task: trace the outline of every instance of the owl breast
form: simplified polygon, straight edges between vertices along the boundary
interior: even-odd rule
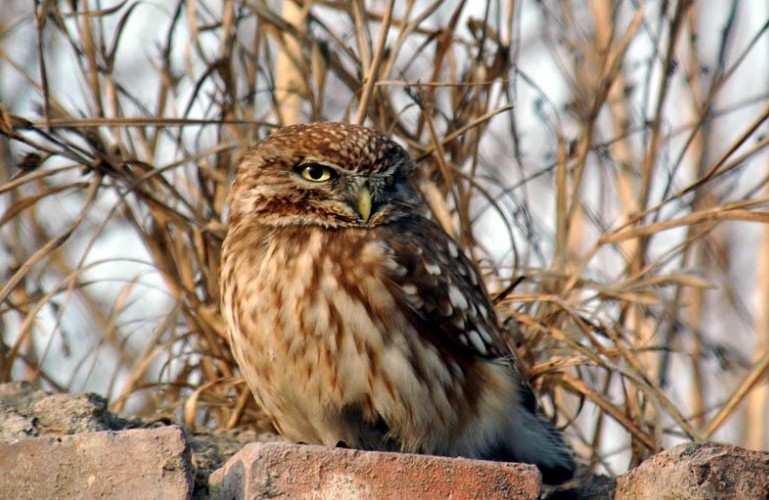
[[[316,228],[280,229],[266,229],[259,239],[270,243],[253,246],[253,228],[248,239],[240,239],[235,231],[226,240],[228,258],[223,263],[224,283],[223,304],[234,353],[244,377],[259,403],[282,435],[290,440],[334,446],[342,441],[349,447],[454,454],[457,447],[472,446],[460,439],[464,428],[471,420],[476,427],[474,435],[483,436],[483,426],[472,416],[479,409],[469,407],[466,367],[442,353],[421,335],[409,318],[407,298],[392,282],[406,271],[396,260],[392,250],[376,231],[351,229],[332,231]],[[510,374],[502,367],[489,365],[487,372],[475,375],[488,378],[501,402],[491,401],[501,422],[509,409],[501,401],[516,402]],[[231,268],[233,259],[250,265]]]

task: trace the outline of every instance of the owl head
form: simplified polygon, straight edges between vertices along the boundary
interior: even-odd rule
[[[421,197],[413,186],[414,164],[406,152],[396,143],[372,129],[342,123],[320,122],[311,124],[290,126],[278,130],[247,152],[237,170],[231,192],[231,221],[246,219],[262,224],[280,227],[318,225],[329,228],[358,227],[371,227],[394,221],[422,206]]]

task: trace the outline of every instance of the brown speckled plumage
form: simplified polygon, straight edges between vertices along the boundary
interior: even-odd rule
[[[502,339],[491,303],[475,267],[445,232],[425,216],[423,202],[412,185],[414,165],[404,150],[391,140],[370,129],[337,123],[320,123],[282,128],[251,150],[239,165],[230,196],[230,220],[222,258],[222,309],[235,358],[259,405],[284,437],[298,442],[359,447],[537,463],[549,481],[559,481],[571,476],[575,464],[560,435],[537,414],[534,397],[518,370],[512,353]]]

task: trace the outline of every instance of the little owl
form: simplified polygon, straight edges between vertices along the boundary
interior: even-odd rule
[[[474,265],[442,228],[426,216],[425,204],[413,185],[414,163],[399,145],[373,130],[339,123],[319,123],[281,128],[247,153],[236,173],[230,196],[230,221],[223,248],[221,286],[222,310],[234,357],[260,408],[284,438],[295,442],[532,463],[538,466],[547,482],[561,482],[574,474],[574,461],[560,434],[538,414],[536,401],[501,333],[490,299]]]

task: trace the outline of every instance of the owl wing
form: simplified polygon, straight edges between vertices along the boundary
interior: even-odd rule
[[[448,234],[434,222],[421,216],[408,216],[387,227],[387,244],[393,252],[392,256],[397,266],[390,276],[395,293],[407,303],[412,312],[410,318],[421,335],[426,335],[436,345],[456,348],[468,356],[488,359],[509,358],[513,355],[500,332],[490,298],[474,265]]]
[[[506,363],[519,381],[520,401],[532,414],[536,412],[537,402],[533,391],[521,373],[513,352],[502,336],[490,298],[475,266],[448,234],[434,222],[421,216],[412,215],[401,219],[386,228],[386,239],[396,265],[390,274],[392,293],[401,298],[409,307],[408,319],[420,334],[435,346],[442,355],[452,358],[463,364],[481,359]]]

